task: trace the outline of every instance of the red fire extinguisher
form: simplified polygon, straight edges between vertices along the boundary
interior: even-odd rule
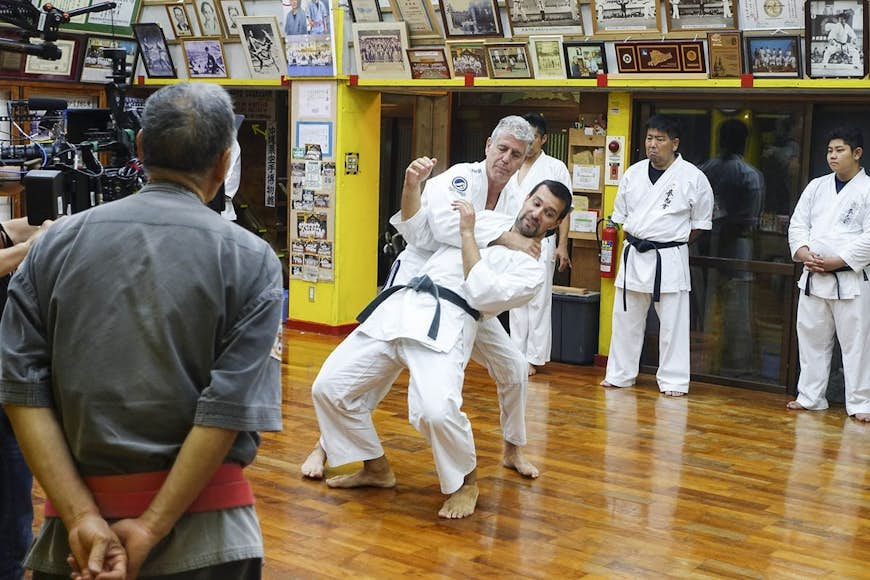
[[[617,262],[618,237],[617,226],[608,215],[607,217],[598,220],[598,224],[604,223],[599,239],[600,251],[600,278],[615,278]],[[596,226],[596,235],[599,229]]]

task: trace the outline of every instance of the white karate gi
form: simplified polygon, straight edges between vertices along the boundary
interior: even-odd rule
[[[552,303],[552,289],[555,266],[554,260],[557,243],[556,234],[542,239],[540,260],[545,269],[544,284],[532,300],[524,306],[510,310],[509,314],[510,326],[510,337],[524,355],[529,364],[541,366],[550,360],[552,339],[552,321],[551,317]],[[518,178],[519,172],[512,176],[504,194],[509,193],[518,214],[523,202],[534,187],[544,180],[553,180],[563,183],[571,192],[571,179],[567,168],[563,162],[542,152],[524,177],[521,184]]]
[[[629,167],[620,181],[612,217],[613,221],[622,224],[625,232],[642,239],[660,242],[688,241],[691,230],[712,228],[713,196],[711,186],[702,172],[679,156],[653,185],[648,172],[649,160],[643,160]],[[612,385],[622,387],[632,386],[636,379],[643,342],[647,313],[652,297],[656,267],[656,250],[640,253],[631,247],[627,266],[621,259],[615,282],[617,290],[613,308],[612,333],[605,380]],[[660,321],[658,384],[661,391],[689,392],[689,292],[691,288],[687,245],[657,250],[661,257],[661,300],[654,305]],[[623,310],[623,294],[628,308]]]
[[[435,340],[427,336],[437,303],[432,295],[403,288],[388,298],[329,355],[313,385],[314,405],[321,431],[321,442],[332,465],[337,465],[377,458],[384,454],[372,421],[373,402],[379,402],[390,388],[395,377],[402,368],[408,368],[412,378],[408,394],[409,420],[431,445],[442,492],[449,495],[462,487],[465,476],[477,466],[471,423],[461,410],[464,373],[478,325],[463,309],[444,299],[440,300],[440,326]],[[543,271],[539,263],[525,253],[497,246],[481,250],[481,259],[464,280],[461,253],[459,248],[443,247],[427,261],[422,270],[438,285],[452,290],[466,299],[469,305],[488,317],[529,300],[542,281]]]
[[[813,274],[810,283],[810,296],[805,295],[808,273],[805,269],[798,283],[800,293],[796,323],[801,371],[798,382],[798,403],[806,409],[818,410],[827,408],[826,392],[835,332],[841,346],[844,371],[847,414],[870,413],[870,356],[867,351],[870,328],[870,283],[865,281],[863,271],[870,262],[870,178],[862,168],[837,194],[833,173],[810,181],[802,194],[790,222],[789,243],[792,257],[802,245],[823,256],[840,256],[852,270],[838,273]]]

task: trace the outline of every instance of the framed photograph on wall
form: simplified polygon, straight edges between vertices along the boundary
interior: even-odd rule
[[[380,23],[354,23],[352,26],[357,67],[357,73],[360,78],[402,79],[411,78],[411,68],[407,57],[408,42],[406,24],[402,22],[382,22]]]
[[[177,78],[176,70],[167,46],[163,30],[159,24],[153,23],[143,23],[134,25],[134,32],[146,72],[149,78]]]
[[[412,48],[407,51],[411,72],[411,79],[450,79],[450,69],[444,48],[438,47],[431,48]]]
[[[806,19],[805,26],[806,76],[813,78],[863,78],[868,72],[867,52],[868,48],[866,0],[807,0],[805,7]]]
[[[219,4],[226,29],[226,33],[229,38],[236,38],[239,34],[239,27],[235,19],[246,15],[245,9],[241,0],[219,0]]]
[[[390,0],[392,13],[396,20],[405,22],[410,40],[431,41],[441,40],[443,36],[431,0]]]
[[[804,16],[802,8],[803,0],[739,0],[738,6],[734,7],[734,11],[739,13],[740,28],[744,31],[761,30],[801,29],[804,24]]]
[[[97,83],[104,84],[111,81],[112,67],[112,60],[103,56],[103,49],[123,48],[126,53],[126,64],[131,71],[135,71],[138,49],[135,41],[128,39],[97,37],[93,36],[88,38],[84,54],[82,69],[80,77],[80,81],[84,83]]]
[[[531,65],[527,48],[525,43],[507,43],[499,44],[485,45],[490,70],[492,78],[514,78],[527,79],[532,77]]]
[[[503,34],[498,6],[495,0],[439,0],[440,10],[446,36],[450,38],[496,37],[502,37]]]
[[[81,58],[82,46],[84,39],[79,37],[70,37],[66,38],[58,38],[54,43],[61,51],[61,58],[57,60],[46,60],[33,55],[27,55],[24,64],[23,76],[30,79],[57,81],[77,81]],[[41,44],[41,40],[35,38],[30,41],[35,44]]]
[[[514,37],[536,34],[580,35],[584,34],[579,0],[552,1],[548,4],[545,0],[506,0],[505,5],[508,11],[508,20]]]
[[[529,36],[529,53],[535,79],[566,79],[565,64],[561,36]]]
[[[187,66],[188,74],[190,78],[229,78],[222,42],[218,39],[199,39],[197,40],[182,40],[182,47]]]
[[[238,35],[243,47],[250,76],[255,79],[279,78],[286,73],[286,63],[283,46],[277,20],[274,16],[240,16],[235,19],[238,29]]]
[[[450,67],[452,77],[464,77],[467,73],[479,78],[488,78],[488,72],[486,51],[483,42],[453,41],[448,41],[446,44],[448,55],[448,63]]]
[[[599,74],[607,74],[607,64],[604,44],[599,42],[566,42],[563,45],[566,73],[568,78],[577,79],[594,79]]]
[[[129,37],[134,36],[133,24],[138,21],[142,0],[113,0],[115,7],[109,10],[85,14],[74,18],[68,23],[63,24],[63,32],[77,31],[117,36],[117,35]],[[66,11],[98,3],[79,0],[60,0],[52,4],[62,11]],[[36,6],[41,6],[43,2],[33,2]]]
[[[668,26],[668,31],[691,30],[733,30],[737,28],[737,18],[733,8],[736,0],[715,0],[711,2],[703,0],[667,0]]]
[[[192,22],[191,16],[186,9],[188,5],[184,4],[169,4],[164,7],[175,38],[181,38],[192,37],[196,35]]]
[[[657,0],[639,0],[632,2],[625,0],[591,0],[593,33],[652,32],[659,32],[661,27]]]
[[[225,30],[221,21],[220,13],[215,0],[193,0],[196,10],[200,27],[201,36],[207,36],[220,37],[225,36]]]
[[[349,5],[353,22],[367,23],[370,22],[381,22],[383,19],[378,0],[348,0]]]
[[[800,35],[792,35],[790,36],[781,36],[745,37],[746,49],[746,70],[755,76],[761,78],[801,78]]]

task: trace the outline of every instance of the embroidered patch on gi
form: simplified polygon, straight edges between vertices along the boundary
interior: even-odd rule
[[[460,193],[464,193],[468,188],[468,182],[464,177],[458,176],[452,179],[451,188]]]
[[[270,356],[280,362],[281,362],[282,358],[283,348],[283,324],[279,322],[276,338],[270,353]]]

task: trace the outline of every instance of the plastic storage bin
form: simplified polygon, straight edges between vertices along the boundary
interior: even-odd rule
[[[554,287],[552,299],[552,341],[551,360],[561,362],[576,364],[592,364],[598,347],[599,314],[600,292],[592,292],[581,294],[575,292],[560,291],[559,287]]]

